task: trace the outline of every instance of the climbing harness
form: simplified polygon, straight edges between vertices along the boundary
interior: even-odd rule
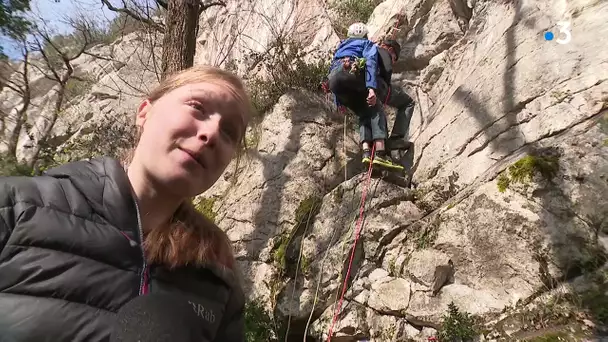
[[[365,69],[366,61],[367,60],[363,57],[345,57],[341,60],[344,69],[349,71],[350,74],[358,74],[360,70],[361,71]]]

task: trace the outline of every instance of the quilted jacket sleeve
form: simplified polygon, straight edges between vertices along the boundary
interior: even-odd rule
[[[13,229],[13,224],[14,220],[13,213],[13,201],[11,181],[13,179],[10,177],[0,177],[0,254],[5,246]]]

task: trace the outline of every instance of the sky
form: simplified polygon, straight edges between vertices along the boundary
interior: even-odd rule
[[[44,22],[46,27],[50,27],[55,34],[63,34],[70,33],[71,29],[69,25],[65,23],[65,16],[75,16],[80,17],[84,15],[99,22],[107,24],[110,20],[116,16],[116,13],[109,10],[104,6],[102,7],[101,0],[31,0],[30,5],[32,12],[35,21],[39,23]],[[20,57],[20,51],[5,37],[0,36],[0,44],[3,48],[6,55],[13,59]],[[111,2],[117,5],[115,1]]]

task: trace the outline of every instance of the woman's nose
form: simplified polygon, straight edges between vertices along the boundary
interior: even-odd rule
[[[205,120],[200,122],[197,135],[202,142],[206,144],[214,144],[219,137],[220,133],[220,116],[216,114],[210,116]]]

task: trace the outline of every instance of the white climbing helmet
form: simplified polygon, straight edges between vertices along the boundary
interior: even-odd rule
[[[367,36],[368,32],[366,25],[363,23],[357,22],[359,23],[353,23],[348,29],[347,36],[350,38],[363,38]]]

